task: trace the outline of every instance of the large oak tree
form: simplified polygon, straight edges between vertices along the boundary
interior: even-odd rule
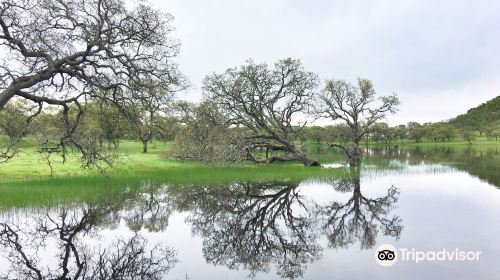
[[[60,145],[70,144],[78,148],[85,155],[93,155],[84,151],[84,145],[80,145],[73,135],[84,111],[82,100],[104,98],[92,93],[105,92],[107,98],[114,99],[115,93],[131,86],[137,87],[152,79],[161,81],[168,84],[177,84],[180,76],[176,65],[172,60],[179,52],[179,43],[170,37],[172,16],[151,8],[147,2],[129,3],[119,0],[4,0],[0,6],[0,110],[13,99],[25,99],[35,104],[59,106],[63,109],[65,134],[61,140]],[[76,110],[77,117],[71,118],[70,110]]]
[[[308,157],[293,141],[302,130],[306,123],[305,121],[299,122],[300,114],[307,111],[318,84],[318,77],[314,73],[305,71],[300,61],[288,58],[276,62],[272,68],[265,64],[257,64],[252,61],[243,66],[227,69],[224,73],[209,75],[204,81],[204,91],[206,98],[212,101],[219,106],[220,110],[228,116],[234,124],[246,127],[254,133],[253,138],[261,141],[276,142],[293,156],[287,157],[274,157],[273,160],[297,160],[306,165],[319,165],[319,162]],[[249,159],[258,160],[249,154]]]
[[[324,88],[318,96],[318,100],[315,104],[315,111],[319,117],[328,118],[335,121],[340,121],[349,127],[350,131],[346,143],[336,144],[331,145],[336,146],[345,151],[351,165],[355,165],[360,162],[361,157],[360,142],[365,135],[374,131],[376,124],[385,118],[388,114],[396,112],[399,101],[395,94],[388,96],[382,96],[377,98],[372,82],[366,79],[358,78],[357,83],[352,84],[344,80],[327,80]]]

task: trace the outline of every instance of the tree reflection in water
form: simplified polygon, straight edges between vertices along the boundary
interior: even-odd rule
[[[306,265],[317,259],[320,254],[320,247],[316,242],[313,219],[309,215],[308,208],[296,188],[298,184],[289,183],[281,184],[271,183],[249,184],[234,184],[229,187],[205,187],[203,192],[193,202],[192,213],[188,219],[192,224],[193,233],[203,236],[203,255],[210,264],[223,265],[232,269],[244,268],[250,271],[252,275],[260,271],[269,271],[271,263],[275,264],[279,275],[290,278],[295,278],[301,276]]]
[[[128,199],[125,207],[126,211],[122,215],[130,229],[136,232],[144,228],[151,232],[160,232],[165,230],[168,225],[170,215],[176,210],[176,206],[169,194],[168,188],[163,185],[152,184],[151,182],[143,182],[138,191]]]
[[[349,175],[346,179],[335,182],[333,185],[335,189],[341,192],[352,192],[352,196],[345,202],[333,202],[329,205],[321,207],[317,209],[318,216],[322,221],[322,230],[328,238],[330,247],[335,248],[345,248],[358,241],[359,241],[362,249],[366,249],[371,248],[375,245],[377,236],[380,229],[382,230],[384,235],[393,237],[399,239],[403,227],[401,218],[397,216],[388,217],[391,211],[395,206],[398,199],[399,189],[392,185],[387,191],[387,195],[377,198],[368,198],[361,193],[360,172],[360,166],[352,166]]]
[[[118,210],[122,207],[123,201],[119,203],[111,205],[109,203],[91,206],[75,207],[64,207],[55,211],[49,211],[35,216],[34,221],[23,225],[4,222],[0,223],[0,246],[11,266],[9,271],[5,275],[1,275],[0,279],[83,279],[87,280],[100,279],[161,279],[177,262],[174,251],[164,246],[157,245],[151,248],[143,237],[137,234],[128,239],[118,239],[108,246],[90,246],[88,238],[99,238],[99,224],[113,224]],[[53,263],[47,264],[48,253],[47,249],[51,243],[57,251]]]
[[[165,231],[171,213],[186,211],[190,213],[187,219],[194,233],[203,239],[202,249],[204,258],[208,263],[225,266],[231,269],[244,269],[250,271],[251,276],[274,269],[283,278],[297,278],[302,277],[308,265],[320,258],[322,251],[319,241],[321,236],[327,236],[330,248],[346,248],[359,241],[363,249],[374,247],[378,233],[398,239],[402,229],[402,220],[397,216],[389,216],[398,199],[399,191],[394,185],[387,190],[387,195],[376,198],[369,198],[362,194],[359,167],[352,167],[346,179],[334,181],[332,185],[337,192],[353,192],[346,202],[321,203],[306,195],[307,191],[298,187],[300,182],[235,183],[228,185],[162,185],[145,183],[124,196],[108,196],[106,203],[81,207],[70,206],[36,215],[33,221],[22,225],[11,223],[0,223],[0,247],[4,248],[12,269],[2,279],[160,279],[176,262],[173,251],[165,247],[148,247],[145,239],[137,234],[142,230],[153,232]],[[96,240],[103,228],[117,229],[122,220],[135,234],[131,239],[121,239],[108,246],[97,240],[97,247],[90,246],[87,238]],[[57,248],[55,262],[49,263],[50,267],[43,264],[43,255],[47,248]]]
[[[272,183],[240,183],[229,186],[206,186],[194,195],[192,187],[185,187],[189,195],[180,197],[179,203],[186,207],[191,206],[188,222],[192,223],[192,231],[203,238],[203,253],[207,262],[217,265],[223,265],[232,269],[248,269],[252,276],[261,271],[268,272],[274,263],[277,274],[285,278],[297,278],[302,276],[308,264],[318,260],[322,250],[318,242],[319,234],[325,234],[328,238],[330,247],[344,248],[359,240],[363,249],[371,248],[375,243],[380,227],[384,234],[398,239],[402,229],[401,219],[397,216],[388,217],[398,199],[399,191],[394,185],[387,190],[387,195],[379,198],[366,198],[361,192],[359,168],[352,168],[347,179],[338,181],[333,184],[337,191],[352,191],[352,197],[345,203],[334,202],[322,205],[300,194],[299,183],[290,182]]]

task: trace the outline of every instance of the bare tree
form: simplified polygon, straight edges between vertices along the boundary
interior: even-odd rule
[[[275,141],[294,156],[289,157],[276,158],[272,160],[297,160],[306,165],[319,165],[319,162],[308,157],[293,141],[305,125],[305,121],[296,123],[301,112],[306,112],[309,106],[318,83],[318,77],[313,73],[305,71],[300,61],[289,58],[278,61],[271,70],[266,64],[256,64],[251,60],[245,65],[238,68],[231,68],[220,74],[213,74],[205,79],[203,88],[206,97],[219,106],[223,113],[227,114],[234,124],[243,126],[249,129],[254,133],[253,138],[268,142]],[[249,159],[256,161],[258,160],[249,154]]]
[[[242,136],[241,129],[230,127],[230,122],[218,109],[216,105],[209,101],[205,101],[198,105],[181,102],[176,105],[177,109],[181,114],[179,118],[185,125],[177,134],[171,150],[172,155],[176,158],[183,159],[197,160],[219,164],[223,164],[229,162],[240,162],[246,159],[245,145],[246,143]]]
[[[132,85],[137,86],[151,78],[174,84],[178,82],[177,67],[172,61],[179,51],[179,43],[168,36],[171,31],[172,16],[153,9],[145,2],[141,1],[137,4],[126,5],[122,0],[33,0],[4,0],[0,6],[0,102],[0,110],[15,97],[28,100],[36,104],[50,104],[63,108],[65,133],[61,140],[60,145],[71,144],[78,148],[91,162],[101,158],[85,151],[87,145],[82,145],[73,135],[84,112],[82,101],[90,97],[103,98],[98,95],[94,96],[95,89],[100,89],[106,92],[106,97],[113,99],[114,93]],[[76,111],[76,118],[70,118],[70,109]]]
[[[122,92],[119,94],[114,94],[114,98],[111,100],[115,105],[123,116],[130,122],[136,131],[137,136],[143,144],[143,152],[148,153],[148,143],[153,140],[162,128],[159,124],[158,119],[160,113],[166,113],[169,105],[173,97],[173,91],[168,84],[161,83],[160,81],[154,81],[150,80],[146,86],[141,86]]]
[[[317,101],[315,104],[315,112],[319,117],[328,118],[335,121],[339,120],[346,124],[350,129],[350,133],[348,143],[334,144],[331,145],[341,148],[346,154],[351,165],[355,165],[361,160],[361,151],[359,147],[360,142],[365,135],[371,132],[375,124],[385,118],[387,114],[396,112],[399,101],[396,95],[377,97],[371,81],[364,79],[358,78],[357,84],[354,85],[344,80],[328,80]]]

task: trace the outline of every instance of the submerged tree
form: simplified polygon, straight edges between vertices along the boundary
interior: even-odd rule
[[[356,85],[354,85],[343,80],[328,80],[315,105],[315,112],[319,117],[328,118],[335,121],[339,120],[344,123],[350,128],[349,143],[343,144],[331,144],[334,146],[341,148],[346,154],[351,165],[355,165],[360,161],[361,157],[360,142],[364,136],[372,131],[375,124],[385,118],[387,114],[396,112],[399,101],[395,94],[391,96],[383,96],[376,99],[376,94],[371,81],[359,78]]]
[[[329,205],[318,208],[317,212],[318,218],[322,220],[322,229],[327,236],[329,241],[329,246],[335,248],[344,248],[349,246],[355,242],[359,241],[362,249],[368,249],[375,245],[378,234],[380,230],[384,235],[393,237],[398,239],[401,233],[403,227],[399,216],[395,216],[389,217],[390,212],[394,207],[398,199],[399,191],[396,187],[392,186],[387,190],[387,195],[376,198],[370,198],[363,195],[361,189],[359,169],[359,165],[350,167],[350,173],[348,177],[334,183],[335,189],[342,192],[352,192],[352,196],[345,202],[333,202]]]
[[[42,1],[6,0],[0,4],[0,65],[0,111],[14,98],[23,99],[35,104],[48,104],[62,108],[63,122],[61,126],[65,131],[61,138],[60,144],[73,146],[80,150],[90,164],[101,159],[101,157],[85,150],[87,146],[73,136],[84,112],[83,100],[103,97],[92,93],[99,89],[106,93],[105,97],[113,100],[116,92],[133,85],[142,84],[150,78],[172,83],[178,75],[177,67],[172,61],[179,51],[179,44],[168,36],[173,29],[171,25],[172,16],[151,8],[146,2],[141,1],[136,5],[117,0],[81,0],[67,1],[63,0]],[[76,117],[70,119],[73,110]]]
[[[215,103],[223,113],[231,120],[232,124],[242,126],[252,131],[253,135],[249,139],[254,139],[253,143],[265,143],[270,146],[280,145],[293,156],[275,157],[271,160],[297,160],[306,165],[319,165],[319,161],[309,158],[293,141],[302,130],[306,122],[293,123],[299,119],[299,114],[307,111],[318,83],[318,79],[315,74],[305,71],[300,61],[288,58],[277,62],[272,69],[267,64],[256,64],[252,61],[238,68],[231,68],[220,74],[213,74],[204,80],[204,92],[207,99]],[[249,153],[247,158],[258,162],[262,162]]]

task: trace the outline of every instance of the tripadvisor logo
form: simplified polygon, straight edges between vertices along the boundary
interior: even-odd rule
[[[391,266],[395,264],[397,260],[397,251],[395,247],[389,244],[383,244],[376,249],[375,254],[375,259],[378,264],[385,267]]]
[[[412,262],[416,263],[432,261],[478,261],[482,252],[480,251],[464,251],[457,249],[451,250],[443,249],[436,251],[421,251],[414,249],[401,248],[398,250],[393,246],[389,244],[384,244],[375,249],[375,259],[378,264],[382,266],[387,267],[394,265],[398,260]]]

